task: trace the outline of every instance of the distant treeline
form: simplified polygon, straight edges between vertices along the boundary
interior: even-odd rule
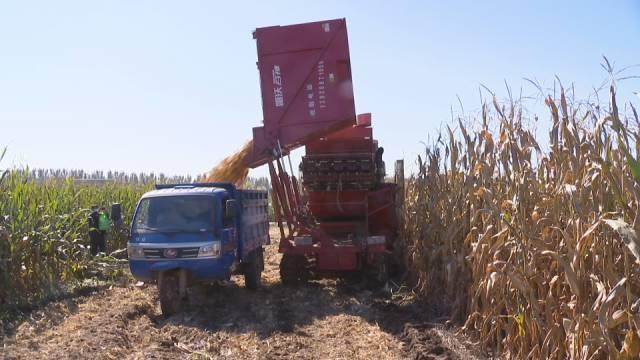
[[[90,172],[79,169],[51,169],[37,168],[35,169],[20,169],[15,171],[28,176],[28,178],[42,181],[50,179],[66,179],[70,178],[76,181],[89,183],[94,182],[98,183],[103,182],[113,182],[139,184],[170,183],[190,183],[198,181],[201,176],[183,175],[178,175],[168,176],[162,173],[130,173],[119,171],[102,171],[102,170]],[[249,177],[245,186],[246,188],[259,189],[270,189],[268,177],[259,177],[257,178]]]

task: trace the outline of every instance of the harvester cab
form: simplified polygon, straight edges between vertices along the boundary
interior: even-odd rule
[[[370,114],[356,115],[354,100],[346,22],[344,18],[296,25],[259,28],[253,33],[257,46],[263,113],[263,126],[253,128],[253,151],[244,159],[247,166],[254,168],[265,164],[269,166],[275,216],[279,226],[281,238],[279,248],[283,255],[279,273],[284,284],[302,283],[312,276],[327,276],[350,272],[369,272],[380,280],[385,279],[389,256],[392,252],[398,226],[396,211],[399,199],[396,183],[385,183],[385,170],[382,158],[383,149],[373,137]],[[293,166],[287,155],[294,149],[302,146],[306,149],[300,165],[302,182],[294,176]]]

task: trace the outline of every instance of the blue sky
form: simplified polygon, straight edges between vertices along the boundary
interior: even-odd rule
[[[603,53],[619,67],[640,63],[640,1],[467,1],[293,1],[8,1],[0,2],[0,146],[9,146],[9,154],[2,165],[163,172],[169,174],[196,174],[204,172],[251,137],[251,127],[258,125],[262,119],[253,28],[347,17],[357,112],[373,112],[374,134],[385,148],[385,159],[388,165],[400,157],[412,163],[426,141],[451,119],[451,108],[459,110],[458,95],[468,112],[478,108],[480,83],[506,98],[505,81],[518,93],[535,94],[534,88],[521,79],[538,79],[545,86],[552,87],[555,74],[567,85],[573,82],[578,96],[585,96],[607,76],[600,66]],[[620,100],[632,101],[640,109],[640,99],[631,93],[640,90],[640,79],[620,83]],[[541,112],[540,132],[546,133],[547,113]],[[640,68],[631,69],[628,75],[640,75]],[[252,174],[267,174],[262,168]]]

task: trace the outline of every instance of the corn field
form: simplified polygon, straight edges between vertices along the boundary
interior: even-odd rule
[[[632,106],[622,115],[616,102],[615,87],[610,86],[609,106],[599,107],[569,102],[563,88],[555,99],[548,95],[544,101],[549,110],[552,127],[549,134],[548,151],[542,151],[532,130],[528,129],[521,102],[511,101],[501,106],[493,96],[493,104],[485,104],[474,123],[480,124],[478,129],[467,129],[461,120],[455,133],[452,129],[418,160],[419,172],[408,180],[404,234],[407,244],[407,265],[414,273],[422,296],[449,304],[454,318],[464,322],[464,331],[478,339],[485,350],[512,359],[547,359],[636,358],[640,352],[640,340],[637,333],[640,322],[640,249],[638,245],[640,181],[638,114]]]
[[[87,271],[91,260],[88,248],[88,229],[87,218],[90,207],[94,204],[108,206],[114,202],[121,203],[125,224],[120,228],[114,228],[109,233],[107,239],[107,250],[111,251],[126,247],[128,232],[128,221],[138,198],[150,186],[142,184],[106,183],[100,185],[79,183],[70,178],[65,179],[53,178],[36,180],[28,176],[29,172],[21,170],[10,170],[0,173],[0,260],[0,311],[3,306],[19,306],[36,304],[53,296],[61,291],[61,285],[81,279],[89,275]]]

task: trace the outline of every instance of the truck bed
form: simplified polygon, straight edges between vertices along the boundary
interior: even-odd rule
[[[254,190],[238,190],[241,211],[240,228],[240,239],[243,249],[252,250],[259,246],[270,244],[268,214],[268,195],[266,191]],[[249,252],[243,251],[243,256]]]

